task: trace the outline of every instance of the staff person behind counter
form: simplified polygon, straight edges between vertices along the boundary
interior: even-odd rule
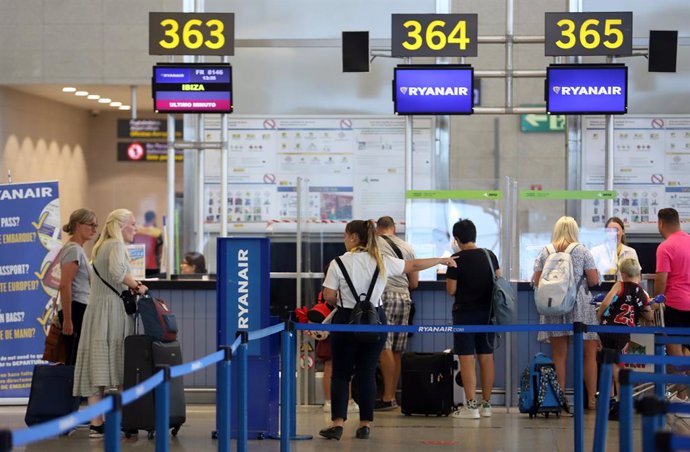
[[[180,264],[180,268],[181,274],[206,274],[207,272],[205,260],[204,255],[200,253],[192,251],[185,254],[181,263]]]

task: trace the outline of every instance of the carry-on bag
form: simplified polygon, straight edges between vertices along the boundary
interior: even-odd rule
[[[404,415],[420,414],[427,415],[448,416],[453,409],[453,386],[454,382],[453,373],[454,362],[452,353],[423,353],[409,352],[403,354],[401,360],[401,378],[402,382],[401,411]]]
[[[125,362],[124,385],[125,389],[135,386],[153,375],[161,365],[175,366],[182,363],[180,344],[176,341],[168,342],[153,341],[151,337],[144,335],[134,335],[125,338]],[[139,430],[147,430],[149,439],[153,438],[155,429],[155,403],[154,392],[151,392],[130,404],[123,407],[122,418],[122,427],[127,437],[133,436]],[[178,377],[171,380],[170,387],[170,418],[169,423],[173,437],[177,434],[181,426],[186,420],[186,414],[183,378]]]
[[[138,312],[144,328],[144,333],[148,336],[152,337],[153,340],[167,342],[176,340],[178,329],[175,316],[170,310],[165,301],[159,298],[153,298],[148,293],[138,299]]]
[[[537,353],[531,361],[529,366],[525,368],[521,377],[521,387],[519,401],[519,411],[522,413],[528,413],[530,418],[534,417],[538,414],[544,414],[547,418],[551,412],[559,416],[562,409],[568,409],[568,405],[562,390],[557,380],[555,366],[552,360],[542,353]]]
[[[38,365],[34,367],[28,404],[25,416],[25,423],[29,426],[61,417],[79,409],[80,397],[73,397],[74,367],[70,365],[54,364]]]

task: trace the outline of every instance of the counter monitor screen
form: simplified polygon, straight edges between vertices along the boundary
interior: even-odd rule
[[[547,68],[545,100],[547,105],[547,112],[554,114],[627,114],[627,67],[622,64],[580,64],[578,65],[552,65]]]
[[[449,115],[473,114],[473,68],[468,65],[400,65],[395,68],[393,86],[393,97],[395,113],[403,115],[428,114]]]
[[[232,113],[233,109],[232,96],[232,73],[230,64],[157,64],[153,69],[152,91],[154,102],[154,111],[161,113]]]

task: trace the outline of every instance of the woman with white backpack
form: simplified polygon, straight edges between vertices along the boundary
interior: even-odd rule
[[[590,306],[591,294],[588,288],[599,284],[599,275],[591,252],[583,245],[578,242],[579,229],[574,217],[563,216],[555,223],[551,243],[542,250],[535,261],[532,282],[535,288],[535,302],[540,313],[540,324],[571,324],[576,321],[591,325],[597,325],[596,311]],[[595,409],[595,396],[597,384],[597,368],[596,357],[598,342],[597,333],[584,333],[584,373],[585,385],[589,399],[586,406],[590,409]],[[552,356],[556,369],[558,381],[561,387],[565,389],[566,379],[566,364],[571,332],[542,332],[538,334],[538,341],[551,342]]]

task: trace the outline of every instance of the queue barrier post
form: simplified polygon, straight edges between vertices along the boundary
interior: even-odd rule
[[[231,401],[230,387],[231,385],[231,370],[232,346],[222,346],[218,349],[224,351],[224,359],[218,362],[218,373],[219,378],[217,386],[217,403],[218,423],[217,428],[218,448],[218,452],[230,452],[230,423]]]
[[[656,422],[655,417],[657,416],[666,414],[667,410],[667,403],[664,399],[659,399],[655,396],[647,396],[637,401],[636,404],[637,411],[642,415],[642,444],[643,452],[655,452],[655,439],[654,435]]]
[[[633,406],[632,385],[630,377],[633,372],[630,368],[622,368],[619,373],[620,392],[619,397],[619,447],[621,452],[633,452]]]
[[[237,426],[237,452],[247,452],[248,448],[248,331],[241,331],[236,334],[241,338],[241,342],[238,348],[238,367],[237,390],[237,408],[236,412]]]
[[[155,452],[169,452],[169,440],[168,436],[170,427],[170,388],[171,374],[169,365],[161,365],[160,368],[163,372],[163,381],[154,389],[155,409],[156,409],[155,416]]]
[[[660,382],[656,382],[654,386],[654,392],[657,397],[661,399],[665,398],[666,389],[666,385]],[[658,364],[654,364],[654,372],[657,374],[666,374],[666,366],[660,363]],[[655,355],[660,356],[664,356],[665,348],[664,344],[655,344]],[[665,416],[656,416],[656,430],[663,428],[665,424]]]
[[[583,390],[584,392],[583,381],[584,376],[583,369],[584,339],[584,334],[587,330],[587,325],[581,322],[574,322],[573,327],[574,335],[573,342],[574,384],[574,452],[584,452],[584,411]]]
[[[292,406],[291,401],[292,397],[291,393],[293,388],[291,378],[294,374],[294,369],[292,369],[292,356],[294,352],[292,348],[292,337],[294,334],[292,322],[288,320],[285,330],[281,332],[281,374],[280,429],[280,452],[290,452],[290,440],[294,433],[291,429],[292,427]]]
[[[109,395],[112,399],[113,403],[112,409],[105,414],[105,452],[120,452],[121,450],[120,432],[121,428],[122,408],[122,397],[120,392],[115,392]]]
[[[599,361],[601,364],[599,378],[599,395],[597,400],[594,438],[593,447],[593,452],[605,452],[606,447],[607,429],[609,406],[609,401],[611,392],[612,372],[612,366],[618,362],[618,353],[614,350],[608,349],[604,349],[598,353]]]
[[[10,452],[13,446],[13,439],[11,430],[0,430],[0,452]]]
[[[669,452],[673,451],[671,443],[672,438],[673,434],[669,431],[657,431],[654,436],[655,448],[656,452]]]

